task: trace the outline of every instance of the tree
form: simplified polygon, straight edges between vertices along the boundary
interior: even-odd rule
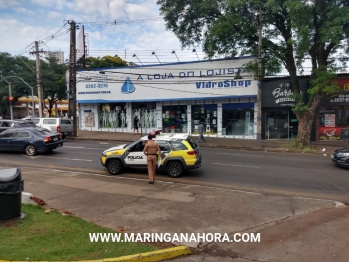
[[[47,107],[50,117],[52,114],[52,110],[56,102],[67,98],[67,95],[65,85],[65,74],[68,68],[66,65],[57,64],[57,60],[54,58],[49,58],[49,62],[41,61],[41,81],[43,89],[44,99],[49,101],[49,106]],[[0,68],[4,77],[9,76],[17,76],[21,78],[34,88],[34,94],[37,94],[36,65],[36,60],[30,60],[26,57],[14,57],[7,53],[0,53]],[[31,95],[31,89],[16,78],[10,78],[7,80],[13,84],[12,92],[12,96],[19,97]],[[6,102],[8,97],[8,87],[7,83],[3,81],[4,82],[0,82],[0,110],[2,115],[5,116],[10,107]]]
[[[48,100],[48,108],[45,104],[45,106],[48,110],[49,116],[50,118],[52,115],[52,110],[54,106],[57,102],[62,100],[67,99],[66,85],[65,74],[68,69],[68,66],[59,64],[57,64],[57,59],[53,57],[50,57],[48,62],[41,62],[41,78],[44,97],[45,100]]]
[[[105,56],[101,58],[87,57],[85,61],[87,69],[88,68],[103,68],[114,67],[127,66],[127,62],[121,59],[120,57]]]
[[[231,57],[236,55],[257,54],[258,42],[258,17],[260,6],[262,9],[263,37],[262,41],[263,55],[264,76],[271,75],[280,70],[280,65],[284,65],[290,76],[296,105],[293,110],[298,119],[297,146],[306,147],[310,142],[311,127],[316,113],[319,107],[321,98],[333,93],[336,89],[336,83],[331,81],[340,63],[348,59],[348,47],[349,25],[348,18],[349,0],[294,0],[290,1],[276,0],[194,0],[190,1],[176,0],[157,0],[161,13],[164,17],[167,29],[173,31],[179,39],[183,47],[202,45],[205,53],[210,58],[217,54]],[[311,59],[312,70],[310,86],[308,91],[309,99],[305,101],[299,90],[298,76],[304,72],[303,64],[306,59]],[[341,55],[341,60],[335,57]]]
[[[30,60],[26,57],[18,56],[14,57],[8,53],[0,53],[0,68],[3,77],[10,76],[16,76],[20,77],[33,87],[35,87],[36,80],[35,73],[35,61]],[[17,97],[25,96],[31,94],[31,89],[21,81],[15,78],[9,78],[7,82],[10,82],[12,87],[11,90],[12,96]],[[6,116],[9,109],[9,105],[7,102],[9,94],[8,85],[5,81],[0,81],[0,113],[2,117]]]

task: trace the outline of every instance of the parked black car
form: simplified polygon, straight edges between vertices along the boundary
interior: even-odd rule
[[[344,167],[348,167],[349,169],[349,147],[343,147],[345,148],[341,148],[334,151],[331,156],[332,162],[338,165]]]
[[[0,133],[8,129],[14,128],[31,127],[36,127],[35,123],[32,122],[28,120],[5,120],[1,119],[0,122]]]
[[[24,127],[22,128],[12,128],[5,131],[0,134],[0,151],[12,151],[25,152],[27,155],[32,156],[38,153],[42,153],[49,152],[64,145],[61,134],[57,133],[50,132],[49,130],[37,127]]]

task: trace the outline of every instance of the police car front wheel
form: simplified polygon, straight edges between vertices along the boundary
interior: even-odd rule
[[[122,166],[122,162],[121,164],[120,160],[116,159],[112,159],[107,162],[107,168],[108,172],[112,175],[117,175],[121,173],[123,167]]]

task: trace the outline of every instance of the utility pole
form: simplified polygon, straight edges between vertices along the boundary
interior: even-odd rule
[[[77,137],[77,118],[76,97],[76,25],[75,21],[71,21],[69,22],[70,26],[70,42],[69,75],[69,92],[68,90],[69,98],[69,105],[68,116],[72,119],[73,125],[73,137]]]
[[[258,22],[259,32],[258,53],[258,82],[257,87],[258,85],[257,102],[257,141],[256,146],[258,147],[262,147],[261,135],[262,123],[262,91],[261,87],[262,83],[262,5],[260,5],[259,10]]]
[[[37,41],[35,41],[35,52],[31,52],[31,54],[35,53],[36,55],[36,68],[37,86],[38,91],[39,107],[39,117],[43,117],[44,101],[43,88],[41,84],[41,80],[40,61],[40,57],[39,53],[44,53],[44,51],[39,51],[39,42]]]

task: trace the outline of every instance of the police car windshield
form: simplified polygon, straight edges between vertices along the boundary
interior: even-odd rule
[[[141,139],[137,140],[131,143],[124,146],[124,149],[131,148],[141,141]]]

